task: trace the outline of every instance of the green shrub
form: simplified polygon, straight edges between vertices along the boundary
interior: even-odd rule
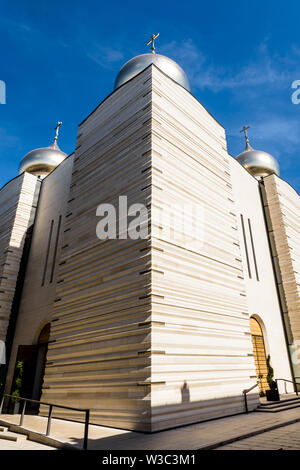
[[[18,361],[16,367],[16,368],[18,371],[18,375],[15,381],[16,388],[15,389],[12,393],[13,398],[11,399],[12,403],[17,403],[19,402],[18,398],[22,395],[20,394],[22,386],[23,369],[23,365],[24,365],[22,361]]]

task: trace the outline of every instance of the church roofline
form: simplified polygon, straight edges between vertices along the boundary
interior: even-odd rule
[[[199,99],[188,90],[181,85],[180,83],[176,82],[173,78],[169,76],[158,67],[154,64],[150,64],[144,69],[143,70],[116,89],[114,90],[97,105],[89,114],[78,126],[79,127],[103,104],[106,100],[123,87],[127,84],[129,83],[139,76],[146,70],[151,67],[155,67],[161,73],[168,78],[174,83],[179,86],[192,96],[208,113],[216,122],[218,124],[225,130],[225,128],[211,113],[200,101]]]
[[[8,181],[0,188],[0,192],[10,183],[18,178],[22,177],[23,175],[24,177],[25,172],[22,173],[17,175]],[[38,180],[36,181],[41,181],[38,177],[32,174],[30,175],[34,177]]]
[[[27,172],[26,171],[22,173],[17,175],[8,181],[0,188],[0,193],[8,184],[16,179],[21,177],[27,173],[28,174],[32,174],[30,175],[36,177],[37,181],[39,181],[43,182],[49,176],[56,171],[56,169],[60,167],[68,158],[75,154],[75,152],[70,153],[72,154],[67,155],[67,157],[58,165],[47,175],[46,174],[45,178],[41,179],[31,173]]]
[[[67,155],[67,157],[61,162],[48,174],[41,180],[43,182],[44,181],[52,174],[64,163],[71,157],[75,154],[75,151],[71,153],[72,154]]]
[[[255,181],[258,183],[259,181],[255,176],[250,173],[236,157],[232,155],[227,151],[228,156],[234,161],[241,166],[246,173]]]
[[[259,180],[247,170],[238,159],[227,152],[228,156],[233,159],[236,163],[240,165],[243,169],[249,176],[251,178],[257,183],[263,182],[268,178],[274,176],[285,183],[290,186],[293,191],[300,197],[300,193],[286,180],[282,178],[282,177],[275,174],[274,173],[266,176]]]
[[[274,176],[285,183],[295,192],[298,197],[300,197],[300,193],[298,193],[298,191],[287,181],[281,177],[275,174],[270,174],[263,178],[263,180],[264,180],[272,176]]]

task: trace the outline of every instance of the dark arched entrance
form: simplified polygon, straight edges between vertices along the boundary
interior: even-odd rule
[[[46,324],[40,332],[38,337],[37,344],[29,345],[19,345],[18,348],[14,374],[11,387],[11,394],[17,394],[22,397],[32,399],[39,400],[41,395],[48,346],[50,331],[50,324]],[[29,410],[35,410],[36,406],[32,403],[28,403],[27,408]],[[21,378],[20,375],[22,369]]]
[[[45,369],[46,362],[46,358],[48,347],[50,332],[50,324],[46,324],[42,329],[38,338],[37,345],[37,354],[36,367],[32,395],[32,399],[36,400],[40,400],[41,395]]]

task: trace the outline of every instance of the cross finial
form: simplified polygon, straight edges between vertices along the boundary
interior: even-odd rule
[[[246,146],[249,145],[249,140],[248,136],[247,131],[250,127],[251,126],[245,126],[245,124],[240,132],[242,133],[243,131],[245,135],[246,145]]]
[[[54,142],[57,142],[59,130],[59,128],[62,124],[63,123],[58,121],[56,127],[54,129],[56,132],[54,139]]]
[[[147,42],[147,46],[151,44],[151,53],[155,54],[153,53],[155,53],[155,48],[154,43],[155,39],[159,36],[159,33],[155,34],[157,35],[153,34],[151,37],[148,43]]]

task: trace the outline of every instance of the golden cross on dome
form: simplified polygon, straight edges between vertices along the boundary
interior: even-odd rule
[[[244,132],[245,136],[246,144],[249,144],[249,140],[248,136],[247,131],[250,127],[251,126],[243,126],[242,130],[240,131],[241,133]]]
[[[154,43],[155,39],[159,36],[159,33],[158,33],[155,35],[153,34],[150,39],[148,43],[147,42],[147,46],[151,44],[151,53],[155,54],[153,53],[155,53],[155,48]]]
[[[59,128],[62,124],[63,123],[58,121],[56,127],[54,129],[56,132],[56,136],[55,134],[54,141],[56,142],[58,138]]]

